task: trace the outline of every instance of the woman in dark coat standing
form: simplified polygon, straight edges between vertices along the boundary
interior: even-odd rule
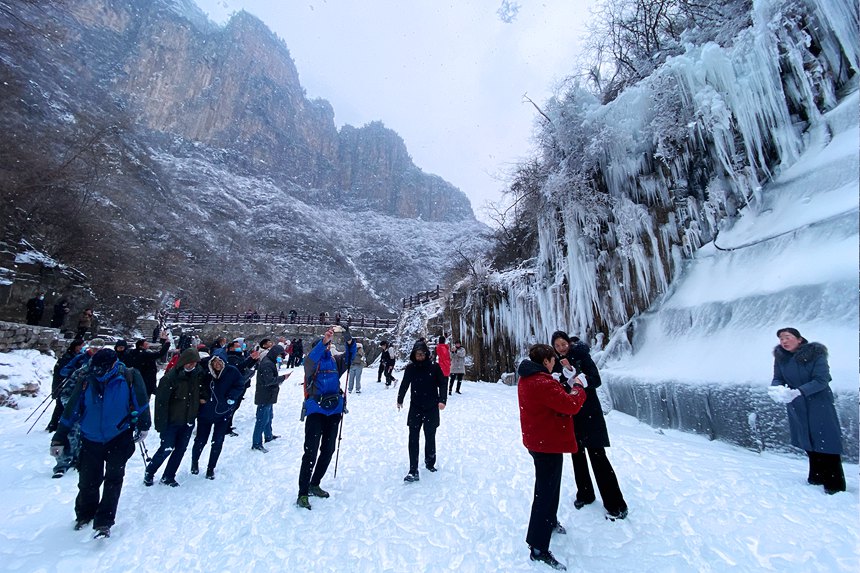
[[[810,342],[803,338],[797,329],[788,327],[777,331],[780,342],[774,349],[774,374],[769,393],[774,400],[786,404],[792,445],[805,450],[809,458],[808,484],[823,485],[825,492],[829,494],[845,491],[846,485],[841,460],[842,449],[841,428],[834,404],[834,398],[829,383],[832,379],[830,375],[827,348],[820,343]]]
[[[552,334],[551,342],[558,356],[554,371],[561,374],[561,383],[568,384],[568,378],[584,374],[586,379],[585,390],[587,398],[583,407],[574,417],[574,423],[579,450],[572,455],[574,474],[578,492],[574,504],[576,510],[594,502],[596,498],[594,487],[589,472],[589,460],[606,512],[606,518],[612,520],[623,519],[627,516],[628,508],[621,491],[616,475],[605,450],[610,444],[607,428],[597,393],[597,389],[601,384],[600,374],[590,354],[588,345],[576,339],[571,339],[564,331],[558,331]],[[570,374],[573,369],[573,376],[565,376],[565,370]]]
[[[419,481],[418,464],[420,432],[423,426],[425,441],[425,466],[429,472],[436,472],[436,455],[435,434],[440,422],[440,411],[445,408],[447,397],[446,391],[447,381],[439,365],[431,362],[429,347],[424,343],[419,341],[414,346],[410,356],[410,362],[404,370],[403,379],[398,393],[397,404],[398,410],[402,407],[406,392],[411,388],[409,410],[407,420],[409,431],[408,447],[410,462],[410,469],[403,481],[410,482]]]

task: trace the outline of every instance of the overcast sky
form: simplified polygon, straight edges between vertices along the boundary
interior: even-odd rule
[[[523,100],[524,93],[539,103],[545,101],[558,81],[574,71],[579,45],[592,0],[508,0],[506,23],[501,16],[504,0],[484,0],[445,2],[438,0],[304,0],[194,0],[218,24],[224,24],[233,12],[243,9],[260,18],[285,41],[296,64],[302,84],[310,98],[323,97],[333,105],[336,124],[360,126],[379,119],[403,138],[416,165],[426,172],[437,174],[466,192],[479,219],[489,222],[482,212],[487,201],[500,202],[505,177],[517,161],[529,156],[535,109]]]

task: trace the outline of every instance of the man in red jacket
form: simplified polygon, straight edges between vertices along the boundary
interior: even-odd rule
[[[530,560],[541,561],[559,570],[566,570],[565,566],[556,560],[548,549],[552,532],[567,533],[557,519],[564,454],[577,452],[572,416],[579,411],[587,397],[578,379],[573,379],[574,384],[569,393],[551,374],[556,360],[554,348],[539,343],[529,349],[529,358],[522,361],[518,368],[518,395],[523,443],[533,458],[535,467],[535,489],[528,531],[526,540],[530,548]]]

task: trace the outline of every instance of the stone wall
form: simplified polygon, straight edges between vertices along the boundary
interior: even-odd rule
[[[802,454],[800,450],[791,446],[785,405],[775,403],[767,396],[767,386],[750,386],[710,384],[695,384],[669,381],[660,383],[649,383],[602,372],[603,385],[600,390],[604,410],[610,407],[635,417],[653,427],[675,429],[704,435],[711,439],[718,439],[760,452],[766,450],[789,451]],[[845,460],[854,463],[858,462],[858,394],[856,390],[852,392],[834,392],[836,409],[840,420]]]
[[[44,352],[52,351],[61,353],[68,345],[69,341],[64,338],[60,330],[52,328],[26,325],[17,323],[5,322],[0,322],[0,352],[6,352],[19,349],[35,349]]]

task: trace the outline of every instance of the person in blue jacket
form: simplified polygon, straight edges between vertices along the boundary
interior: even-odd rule
[[[94,355],[88,364],[75,372],[73,377],[74,389],[51,443],[51,455],[57,457],[62,455],[67,434],[76,422],[80,422],[81,448],[78,464],[79,478],[79,491],[75,503],[76,523],[74,529],[79,531],[92,520],[96,538],[110,536],[110,529],[114,524],[127,461],[134,453],[136,441],[144,439],[151,424],[146,387],[140,374],[117,360],[116,353],[111,349],[102,349]]]
[[[787,327],[777,330],[779,343],[774,350],[774,372],[769,395],[776,401],[786,403],[792,445],[805,450],[809,459],[808,484],[821,485],[828,494],[846,491],[846,483],[841,462],[842,446],[842,433],[834,403],[834,397],[829,384],[831,380],[827,348],[819,343],[807,341],[796,328]]]
[[[200,403],[197,418],[197,430],[192,449],[191,473],[195,475],[199,473],[199,459],[211,432],[212,438],[206,475],[207,479],[214,480],[215,470],[223,445],[224,439],[229,429],[229,420],[237,401],[244,391],[244,382],[241,372],[235,367],[226,363],[220,356],[213,356],[203,363],[204,375],[200,390]]]
[[[355,345],[348,343],[353,340],[347,328],[344,333],[344,346],[348,352],[334,356],[330,350],[334,330],[330,327],[304,360],[304,395],[303,414],[305,422],[305,432],[304,449],[299,476],[299,490],[296,506],[310,510],[309,495],[323,498],[327,498],[331,495],[319,486],[326,472],[335,450],[338,430],[344,411],[345,400],[340,384],[340,376],[347,371],[352,358],[350,351],[354,351]]]

